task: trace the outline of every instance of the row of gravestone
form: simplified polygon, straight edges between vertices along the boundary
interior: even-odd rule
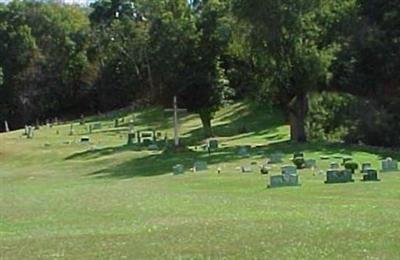
[[[282,174],[273,176],[270,177],[270,183],[266,185],[269,188],[281,187],[292,186],[299,186],[299,176],[297,172],[297,168],[294,166],[283,166],[282,169]],[[335,169],[328,169],[325,183],[328,184],[341,183],[354,182],[352,177],[353,175],[351,171],[347,169],[343,170]],[[370,168],[363,170],[363,177],[361,181],[379,181],[378,174],[376,170]]]
[[[208,166],[207,162],[203,161],[196,161],[191,169],[192,172],[199,172],[208,170]],[[184,174],[185,170],[185,169],[184,165],[180,164],[176,164],[178,165],[173,166],[173,174],[176,175]]]

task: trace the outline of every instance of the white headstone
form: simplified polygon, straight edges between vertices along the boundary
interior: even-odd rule
[[[9,132],[10,131],[9,126],[7,120],[4,122],[5,126],[5,132]]]

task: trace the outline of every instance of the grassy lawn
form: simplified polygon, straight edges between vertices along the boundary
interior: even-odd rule
[[[322,144],[295,145],[288,143],[288,126],[284,124],[279,113],[257,109],[253,112],[241,103],[221,109],[214,120],[215,132],[221,144],[221,149],[210,156],[199,147],[203,144],[200,122],[195,114],[182,117],[182,141],[190,145],[193,151],[180,154],[168,154],[160,152],[140,151],[125,146],[128,127],[113,128],[115,115],[97,117],[90,120],[102,122],[103,128],[92,133],[90,137],[93,144],[79,144],[80,135],[87,135],[86,127],[75,125],[75,136],[68,136],[70,124],[40,128],[31,141],[22,136],[22,130],[0,135],[0,259],[208,259],[212,258],[241,259],[400,259],[400,172],[380,173],[381,183],[360,183],[361,174],[355,174],[355,183],[328,185],[324,184],[325,176],[309,170],[302,170],[300,174],[301,187],[266,189],[268,178],[259,174],[257,166],[253,166],[254,172],[243,174],[236,167],[264,162],[266,154],[278,151],[285,154],[284,164],[288,164],[293,152],[303,151],[306,157],[318,159],[318,168],[325,170],[333,159],[321,162],[320,156],[350,155],[359,163],[370,161],[378,169],[380,160],[388,156],[400,160],[400,152],[357,146]],[[154,127],[172,137],[171,117],[155,109],[134,113],[136,129]],[[171,174],[172,166],[181,163],[190,168],[196,160],[208,161],[209,171],[175,176]],[[237,153],[237,145],[255,146],[249,158],[242,158]],[[132,113],[121,113],[128,123]],[[281,165],[274,165],[273,172],[278,174]],[[216,173],[218,166],[223,170],[221,176]],[[239,131],[245,127],[247,132]]]

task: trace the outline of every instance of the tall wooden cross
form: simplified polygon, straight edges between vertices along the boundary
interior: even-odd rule
[[[187,112],[187,109],[183,108],[178,108],[177,96],[174,96],[173,101],[173,108],[171,109],[165,109],[166,112],[173,112],[174,114],[174,141],[175,147],[178,147],[180,143],[179,138],[179,120],[178,113],[181,112]]]

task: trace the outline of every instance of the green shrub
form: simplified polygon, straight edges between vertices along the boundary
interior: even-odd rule
[[[305,166],[305,161],[303,157],[297,157],[293,159],[293,162],[297,168],[298,169],[303,169]]]
[[[359,167],[358,163],[354,162],[346,162],[344,165],[345,169],[346,169],[350,170],[354,175],[355,172]]]

